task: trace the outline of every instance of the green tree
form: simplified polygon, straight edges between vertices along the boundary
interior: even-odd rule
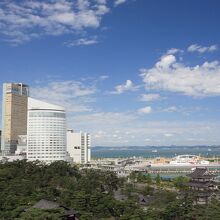
[[[161,181],[161,178],[159,174],[158,173],[155,179],[157,185],[160,185]]]
[[[152,178],[150,173],[148,173],[146,177],[146,181],[148,184],[152,184]]]
[[[63,215],[63,211],[59,209],[51,210],[44,210],[32,208],[21,214],[20,217],[16,218],[16,220],[48,220],[60,220],[62,215]]]
[[[175,187],[181,190],[188,188],[187,187],[187,183],[189,180],[189,178],[184,176],[177,176],[179,177],[175,177],[173,180],[173,183]]]

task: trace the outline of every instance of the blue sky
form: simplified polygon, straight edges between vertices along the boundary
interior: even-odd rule
[[[193,1],[159,0],[50,0],[38,1],[13,0],[0,2],[0,83],[7,82],[23,82],[29,84],[31,88],[31,96],[53,103],[65,106],[68,116],[68,128],[90,132],[93,138],[93,145],[119,146],[130,145],[220,145],[220,57],[220,2],[216,0],[197,0]]]

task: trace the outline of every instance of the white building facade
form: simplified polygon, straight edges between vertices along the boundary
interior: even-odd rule
[[[82,164],[90,162],[91,158],[91,138],[90,134],[81,132],[75,132],[72,130],[68,130],[67,133],[67,151],[72,159],[73,159],[73,162],[76,163]]]
[[[44,162],[49,163],[60,160],[66,161],[66,115],[65,110],[63,107],[43,102],[32,98],[28,98],[28,112],[27,135],[27,159],[30,161],[38,160]]]
[[[15,152],[15,155],[26,155],[27,151],[27,135],[19,135],[18,138],[17,148]]]

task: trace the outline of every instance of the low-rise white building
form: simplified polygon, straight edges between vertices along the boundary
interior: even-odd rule
[[[67,151],[72,159],[73,159],[73,162],[82,164],[90,162],[91,158],[91,139],[90,134],[81,132],[75,132],[72,130],[68,130],[67,133]]]

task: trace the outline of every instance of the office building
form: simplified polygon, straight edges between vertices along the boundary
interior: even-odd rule
[[[72,130],[68,130],[67,133],[67,151],[72,159],[73,159],[73,162],[83,164],[89,162],[91,159],[91,139],[90,134],[86,133],[79,132],[75,132]]]
[[[2,127],[1,148],[3,155],[7,155],[15,153],[18,140],[18,135],[26,135],[27,131],[27,108],[28,102],[29,88],[27,85],[20,83],[4,83],[3,86],[2,110]]]
[[[27,138],[27,158],[29,161],[38,160],[43,161],[47,163],[50,163],[54,161],[62,160],[66,160],[66,115],[65,110],[63,107],[43,102],[29,97],[28,102],[28,115]]]

